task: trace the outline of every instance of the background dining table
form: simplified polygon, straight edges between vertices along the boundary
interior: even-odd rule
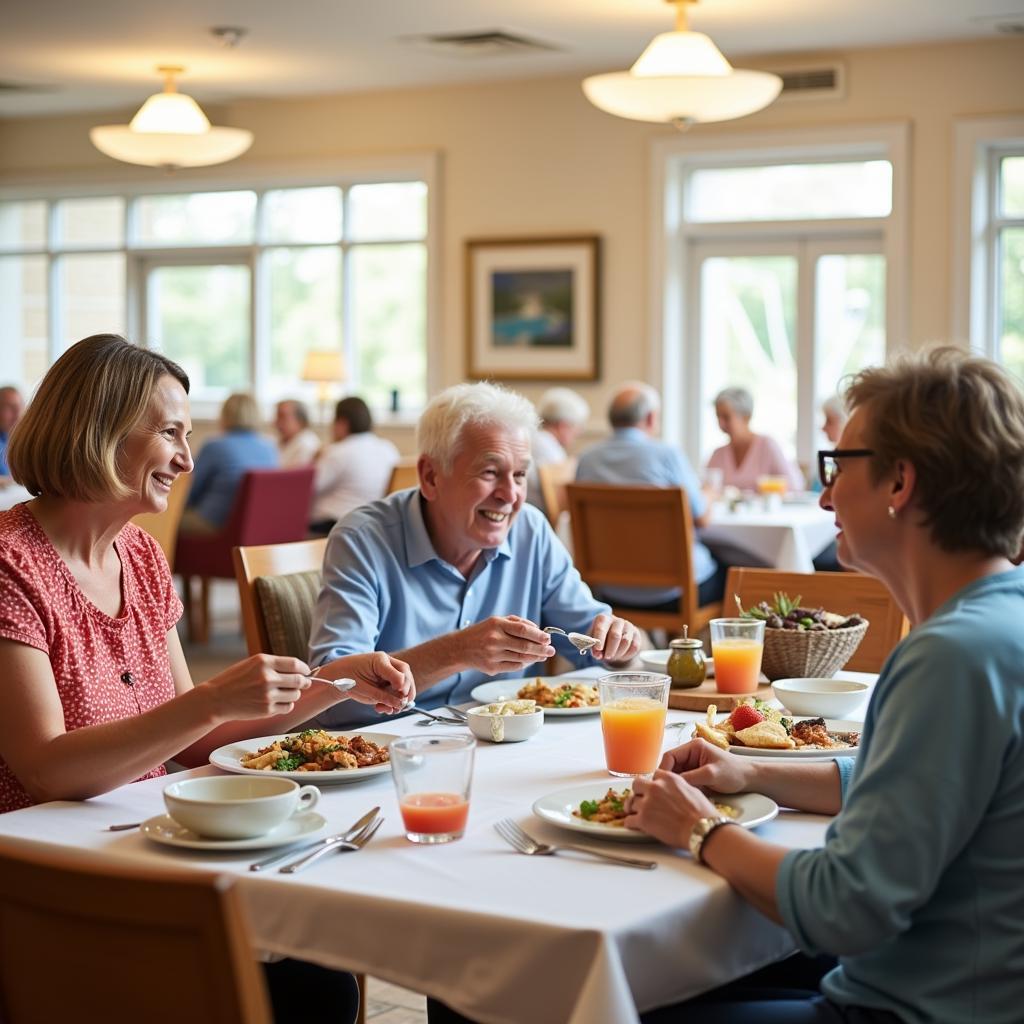
[[[757,496],[741,501],[733,507],[721,502],[714,503],[710,523],[699,531],[700,539],[714,549],[715,544],[724,544],[747,551],[759,557],[765,566],[788,572],[814,572],[813,560],[836,538],[835,515],[817,505],[816,495],[798,499],[771,502]]]
[[[523,744],[478,744],[469,822],[464,839],[444,845],[418,846],[405,840],[390,773],[350,784],[324,785],[317,811],[327,819],[326,834],[344,829],[373,805],[380,805],[386,820],[374,840],[359,853],[331,854],[301,874],[249,873],[248,865],[266,853],[177,849],[150,842],[137,831],[107,832],[110,824],[145,820],[163,813],[163,778],[134,783],[84,802],[58,801],[0,815],[0,835],[52,846],[94,850],[125,864],[172,865],[235,874],[255,949],[367,973],[440,999],[480,1022],[564,1021],[570,1024],[635,1024],[640,1011],[690,998],[783,957],[795,948],[791,935],[740,899],[724,881],[680,851],[659,845],[595,841],[533,817],[532,801],[554,791],[583,784],[623,786],[605,772],[599,714],[547,718],[539,733]],[[657,870],[641,871],[579,856],[529,857],[517,854],[496,834],[494,823],[507,816],[544,842],[564,841],[657,861]],[[820,845],[829,818],[785,810],[757,831],[765,839],[794,849]],[[401,735],[462,731],[461,727],[419,725],[420,718],[408,716],[362,729]],[[697,714],[669,710],[665,748],[688,737]],[[572,675],[599,676],[606,670],[595,667]],[[216,773],[209,765],[188,775]],[[866,704],[851,719],[862,720]]]

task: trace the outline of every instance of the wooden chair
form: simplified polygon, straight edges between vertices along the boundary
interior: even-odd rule
[[[682,592],[678,613],[617,607],[613,611],[644,629],[666,629],[673,635],[680,633],[685,624],[695,636],[710,619],[722,614],[721,602],[698,606],[692,563],[694,531],[688,496],[682,488],[574,483],[567,485],[575,563],[585,581],[597,591],[604,587],[677,588]]]
[[[172,572],[174,568],[175,547],[179,524],[191,483],[191,475],[183,474],[177,477],[173,483],[168,498],[167,508],[161,513],[145,513],[135,516],[132,522],[152,535],[157,541],[164,553]]]
[[[272,651],[263,605],[258,592],[257,580],[266,577],[282,577],[315,571],[319,576],[322,566],[327,540],[323,538],[290,543],[240,547],[235,547],[233,553],[235,574],[239,589],[242,621],[249,653],[282,653]],[[305,659],[307,650],[292,655]]]
[[[559,462],[542,464],[537,467],[539,484],[547,517],[553,529],[558,529],[562,512],[568,510],[566,487],[575,479],[576,459],[569,458]]]
[[[845,668],[850,671],[879,672],[886,658],[896,645],[909,632],[909,622],[886,587],[875,578],[852,572],[792,573],[766,569],[730,568],[726,581],[725,604],[731,615],[735,608],[734,594],[739,596],[741,604],[746,608],[762,600],[771,601],[773,593],[785,591],[792,599],[801,596],[801,605],[817,607],[843,614],[860,614],[871,623],[863,639]]]
[[[61,1020],[100,1021],[119,1024],[141,1019],[151,1024],[272,1024],[271,1010],[262,972],[247,937],[244,919],[231,876],[173,868],[115,864],[88,851],[50,849],[31,842],[7,839],[0,842],[0,1018],[7,1024],[50,1024]],[[59,939],[59,966],[47,950],[53,951]]]
[[[175,554],[175,571],[183,577],[185,609],[190,640],[205,644],[209,634],[209,583],[211,578],[231,579],[235,578],[232,551],[235,546],[278,543],[301,540],[307,537],[313,486],[314,470],[312,466],[292,469],[252,470],[243,476],[229,517],[222,530],[208,534],[178,534]],[[199,576],[201,583],[199,609],[195,608],[192,595],[192,580]]]
[[[299,542],[233,548],[233,557],[240,598],[242,620],[249,653],[277,653],[306,659],[313,606],[319,585],[327,538]],[[366,987],[365,975],[355,974],[361,996],[357,1024],[365,1023]],[[292,622],[271,621],[290,615]],[[271,591],[265,586],[272,578],[276,587]],[[315,588],[311,585],[311,575],[317,580]],[[304,644],[298,639],[305,636]]]
[[[407,456],[401,458],[394,467],[388,487],[387,494],[413,487],[418,487],[419,481],[417,466],[418,456]]]

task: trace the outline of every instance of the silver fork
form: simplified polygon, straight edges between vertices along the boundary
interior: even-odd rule
[[[465,720],[453,717],[440,716],[421,708],[414,706],[406,706],[401,713],[416,713],[425,716],[429,721],[420,722],[416,724],[423,726],[435,723],[451,725],[461,725],[466,724]]]
[[[318,848],[295,861],[278,868],[279,873],[295,873],[313,864],[327,853],[333,851],[357,851],[363,848],[371,839],[384,821],[383,815],[367,826],[356,836],[350,841],[339,840],[338,842],[328,843]]]
[[[299,854],[304,854],[316,849],[325,844],[334,844],[340,842],[350,842],[359,837],[376,819],[380,811],[380,806],[375,806],[344,831],[300,846],[292,846],[260,860],[250,864],[249,871],[258,872],[279,861],[284,860]]]
[[[599,643],[598,639],[587,635],[575,632],[571,632],[567,633],[563,630],[557,627],[552,627],[544,627],[544,631],[552,635],[558,635],[565,636],[569,641],[580,653],[584,653],[588,652]]]
[[[495,823],[495,829],[501,837],[520,853],[528,855],[551,855],[561,851],[574,851],[626,866],[644,869],[653,869],[657,867],[656,862],[637,859],[606,853],[571,844],[552,845],[539,843],[524,831],[512,819],[503,819]]]

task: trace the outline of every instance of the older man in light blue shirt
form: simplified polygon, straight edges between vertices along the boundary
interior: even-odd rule
[[[661,399],[655,389],[641,382],[624,384],[613,397],[608,414],[614,432],[611,437],[590,447],[579,457],[576,478],[579,482],[618,484],[642,484],[663,487],[682,487],[687,493],[695,526],[704,526],[708,519],[708,507],[697,476],[682,452],[656,438]],[[694,575],[698,588],[698,602],[702,605],[721,599],[724,588],[724,568],[720,568],[705,545],[695,539],[692,554]],[[600,595],[617,604],[647,608],[677,603],[681,593],[676,589],[605,587]]]
[[[323,586],[314,616],[309,661],[330,676],[332,661],[350,652],[377,649],[391,653],[411,664],[419,693],[417,702],[425,708],[466,701],[473,687],[488,678],[522,676],[530,666],[556,653],[540,623],[592,634],[600,640],[593,654],[612,661],[630,658],[639,650],[639,630],[594,599],[542,514],[524,503],[535,414],[526,399],[491,384],[472,384],[449,388],[430,403],[418,427],[420,489],[400,492],[351,512],[331,533],[325,558]],[[322,725],[350,724],[363,719],[358,709],[340,706],[317,720]],[[558,650],[579,665],[586,659],[565,644]]]

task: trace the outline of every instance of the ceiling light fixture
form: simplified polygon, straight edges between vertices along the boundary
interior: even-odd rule
[[[115,159],[128,163],[169,168],[203,166],[221,163],[234,159],[250,148],[254,137],[249,130],[213,126],[194,99],[177,91],[176,78],[185,70],[179,66],[162,66],[157,69],[164,77],[164,90],[149,97],[128,125],[109,125],[94,127],[90,132],[90,140],[103,153]]]
[[[676,6],[676,30],[656,35],[629,71],[590,76],[583,81],[582,88],[589,101],[607,113],[635,120],[670,123],[682,131],[697,123],[719,121],[742,117],[768,106],[778,95],[783,84],[777,75],[758,71],[734,69],[708,36],[688,29],[686,5],[698,0],[666,0]]]

